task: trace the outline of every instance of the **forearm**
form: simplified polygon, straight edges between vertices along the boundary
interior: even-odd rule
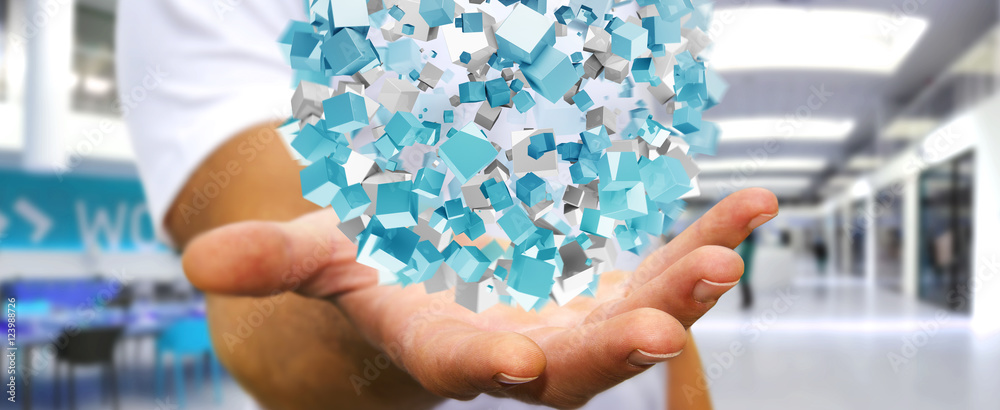
[[[687,345],[681,354],[667,362],[668,366],[667,410],[712,410],[712,405],[707,382],[704,377],[700,356],[692,335],[689,329]]]
[[[382,353],[366,342],[332,303],[287,293],[265,298],[254,298],[208,295],[208,316],[216,351],[220,359],[240,383],[265,407],[286,409],[303,408],[372,408],[427,407],[440,400],[425,391],[404,372],[391,365],[386,369],[374,366]],[[286,221],[318,209],[315,205],[303,199],[298,181],[299,165],[293,161],[272,124],[253,128],[234,137],[210,156],[191,177],[175,201],[167,217],[167,227],[178,246],[183,247],[202,232],[228,224],[248,220]],[[320,259],[330,251],[318,240],[316,255]],[[294,281],[296,272],[288,272],[289,279]]]

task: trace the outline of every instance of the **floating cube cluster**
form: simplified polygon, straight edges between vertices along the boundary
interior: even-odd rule
[[[306,22],[292,22],[280,40],[298,80],[292,99],[293,118],[283,128],[305,168],[300,172],[303,197],[321,207],[331,206],[340,218],[340,229],[358,245],[357,261],[378,270],[382,284],[423,284],[429,293],[454,289],[456,301],[476,313],[500,302],[538,310],[552,300],[561,306],[579,295],[594,295],[600,273],[614,269],[619,252],[641,253],[655,237],[667,233],[684,208],[684,198],[698,195],[696,155],[714,155],[719,130],[702,119],[702,112],[720,102],[728,85],[705,64],[710,41],[706,33],[712,6],[703,0],[571,0],[561,5],[539,0],[311,0]]]

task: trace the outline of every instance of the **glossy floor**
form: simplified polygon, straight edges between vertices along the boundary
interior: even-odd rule
[[[755,291],[754,304],[748,311],[741,308],[740,289],[734,289],[693,329],[703,360],[716,409],[994,409],[1000,402],[1000,376],[995,369],[1000,362],[1000,334],[977,335],[968,328],[968,317],[905,298],[897,292],[867,286],[862,280],[845,275],[823,276],[816,274],[815,264],[781,249],[760,248],[750,281]],[[175,409],[175,396],[162,400],[152,399],[152,343],[139,346],[138,355],[121,367],[121,409]],[[223,404],[213,402],[210,387],[188,385],[188,409],[251,409],[251,401],[230,378],[225,378]],[[99,395],[99,376],[95,369],[81,369],[77,376],[78,408],[101,409],[110,407]],[[44,377],[34,386],[36,408],[52,408],[51,380]],[[699,385],[686,389],[690,396],[704,392]],[[0,409],[21,408],[4,402]],[[767,269],[778,265],[789,269]]]

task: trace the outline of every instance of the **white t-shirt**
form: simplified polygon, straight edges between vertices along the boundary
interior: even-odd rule
[[[134,0],[119,2],[116,37],[117,71],[124,115],[131,137],[152,218],[162,236],[164,218],[175,197],[194,171],[218,146],[244,129],[270,121],[287,119],[290,115],[292,72],[282,56],[277,39],[290,20],[306,20],[303,0]],[[664,405],[665,374],[662,365],[595,397],[586,408],[663,409]],[[501,408],[505,410],[539,408],[514,401],[483,395],[471,402],[449,401],[442,404],[441,409]]]

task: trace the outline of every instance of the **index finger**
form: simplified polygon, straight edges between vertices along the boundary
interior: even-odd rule
[[[775,217],[778,212],[778,201],[774,194],[764,188],[749,188],[731,194],[718,203],[697,221],[666,245],[658,249],[648,256],[636,270],[630,279],[633,288],[643,284],[663,272],[670,266],[685,255],[701,247],[713,245],[735,248],[756,228]]]

